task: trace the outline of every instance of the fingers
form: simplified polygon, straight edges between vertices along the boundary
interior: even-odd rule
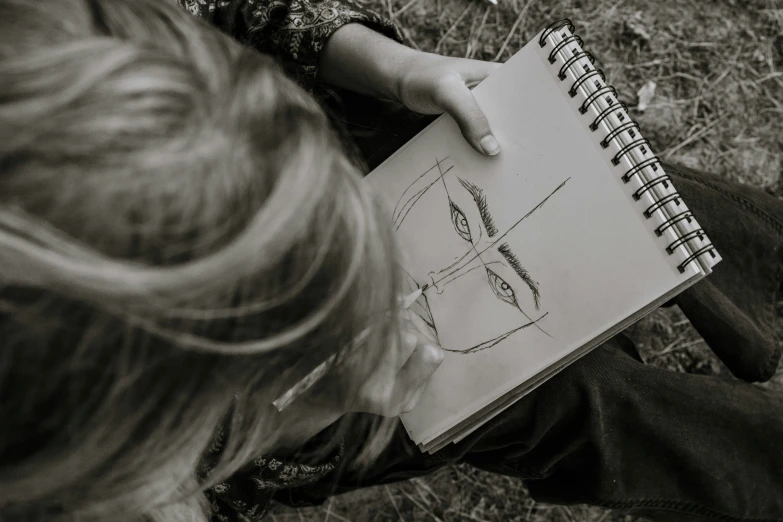
[[[383,351],[376,372],[384,372],[395,375],[411,355],[420,341],[420,338],[416,330],[409,326],[401,332],[395,347],[391,349]]]
[[[500,147],[492,133],[487,119],[479,107],[470,90],[465,84],[465,80],[455,75],[445,79],[439,92],[439,105],[454,118],[460,128],[463,135],[468,142],[474,149],[483,154],[492,156],[500,152]]]
[[[404,362],[408,360],[415,351],[420,340],[420,336],[414,331],[408,331],[402,333],[402,344],[399,356],[397,360],[404,364]],[[400,367],[399,363],[396,367]]]
[[[398,375],[397,385],[404,396],[399,398],[401,407],[400,413],[406,413],[414,408],[422,394],[430,378],[443,361],[444,353],[440,347],[428,342],[419,344],[401,369]]]
[[[366,379],[364,384],[354,398],[354,402],[348,406],[349,411],[361,411],[383,416],[394,417],[411,410],[415,406],[423,391],[426,383],[443,360],[444,352],[436,343],[432,343],[427,336],[416,328],[402,333],[399,350],[388,350],[395,353],[394,357],[385,357]]]
[[[407,310],[407,316],[413,327],[417,332],[421,334],[431,343],[436,345],[438,344],[438,340],[432,328],[416,313],[410,310]]]

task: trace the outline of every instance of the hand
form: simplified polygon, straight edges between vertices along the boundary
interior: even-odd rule
[[[413,111],[425,114],[449,113],[456,121],[464,136],[473,148],[483,154],[493,155],[498,153],[500,149],[496,139],[492,135],[487,119],[478,106],[469,89],[499,68],[500,64],[465,59],[445,57],[435,54],[420,52],[402,45],[359,23],[345,24],[329,38],[319,58],[319,79],[323,82],[372,96],[398,101]]]
[[[356,374],[351,372],[350,363],[343,369],[348,371],[348,378],[356,382],[363,383],[348,404],[335,404],[331,393],[319,393],[318,385],[297,400],[282,412],[270,413],[275,421],[272,425],[275,439],[269,441],[277,453],[282,455],[296,450],[314,435],[333,423],[346,413],[363,412],[390,417],[395,417],[414,409],[429,379],[442,362],[444,354],[424,322],[416,314],[402,311],[410,319],[408,331],[402,334],[402,347],[383,350],[380,362],[368,373]]]
[[[423,322],[417,315],[409,313],[410,328],[401,335],[401,346],[396,349],[385,350],[381,360],[370,375],[365,378],[364,385],[360,388],[356,400],[349,406],[352,411],[371,413],[382,416],[394,417],[412,410],[418,402],[429,379],[441,364],[445,353],[429,335]]]
[[[499,144],[492,134],[488,121],[476,102],[470,89],[499,68],[502,64],[467,59],[446,57],[430,53],[416,52],[406,64],[405,71],[398,85],[398,101],[413,111],[425,114],[437,114],[446,112],[454,118],[468,143],[481,154],[494,155],[500,151]]]

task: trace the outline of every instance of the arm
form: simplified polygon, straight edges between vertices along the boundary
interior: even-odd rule
[[[456,121],[469,144],[479,152],[491,155],[499,153],[499,147],[482,112],[468,89],[492,73],[500,64],[442,56],[413,50],[400,44],[401,34],[391,22],[349,0],[266,0],[257,2],[205,0],[176,0],[192,13],[207,20],[240,41],[261,51],[279,57],[304,87],[312,87],[317,80],[372,96],[394,100],[414,111],[426,114],[449,113]]]
[[[401,100],[403,72],[409,69],[423,53],[416,51],[365,26],[358,24],[349,24],[338,29],[329,39],[320,55],[318,79],[324,82],[378,98],[393,100]]]
[[[175,0],[185,9],[241,42],[262,52],[277,57],[306,89],[314,85],[318,70],[319,57],[326,43],[336,31],[348,24],[363,24],[377,32],[395,40],[401,40],[401,34],[391,22],[351,0]]]

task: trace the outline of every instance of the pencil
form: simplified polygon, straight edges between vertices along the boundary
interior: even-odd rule
[[[336,357],[336,353],[327,359],[289,389],[272,403],[279,412],[281,412],[300,396],[313,386],[327,371]],[[418,300],[429,285],[424,285],[405,297],[400,301],[402,310],[406,310]],[[358,344],[364,340],[369,332],[369,327],[354,338],[351,344]]]

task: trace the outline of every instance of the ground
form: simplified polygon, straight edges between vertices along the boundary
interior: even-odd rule
[[[571,18],[588,51],[592,52],[656,151],[663,158],[783,195],[783,4],[774,0],[582,0],[499,0],[498,7],[476,0],[367,0],[366,5],[393,18],[403,30],[407,44],[425,51],[492,61],[505,61],[552,20]],[[480,472],[464,465],[446,468],[429,477],[365,490],[339,497],[320,507],[296,510],[276,506],[271,520],[394,521],[444,521],[608,522],[637,520],[601,509],[579,506],[561,507],[534,503],[521,481]],[[656,312],[629,330],[647,363],[677,371],[704,373],[726,372],[677,308]],[[656,85],[652,100],[640,100],[639,91],[652,82]],[[781,372],[772,385],[783,388]]]

